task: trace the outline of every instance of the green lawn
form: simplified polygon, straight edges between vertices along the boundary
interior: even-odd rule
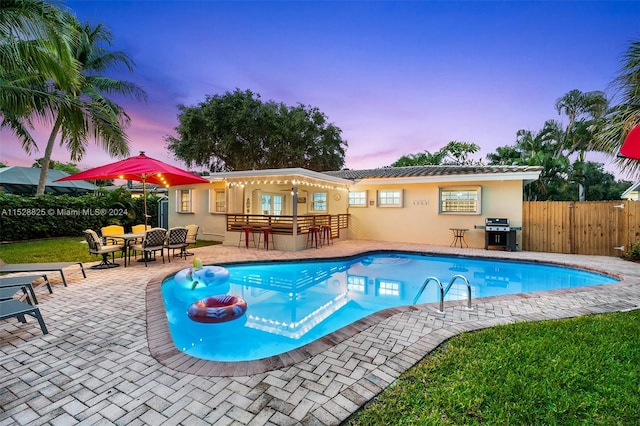
[[[60,238],[5,244],[0,244],[0,258],[6,263],[58,262],[91,262],[101,260],[100,256],[90,254],[84,237],[65,237]],[[220,242],[205,241],[197,240],[196,247],[218,244]]]
[[[370,404],[347,421],[346,425],[563,425],[628,425],[640,423],[640,309],[630,312],[596,315],[563,320],[506,325],[454,337],[404,375]]]

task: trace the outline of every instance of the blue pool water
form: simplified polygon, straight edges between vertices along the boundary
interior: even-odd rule
[[[542,264],[390,252],[369,254],[327,261],[251,263],[225,266],[229,273],[228,281],[206,285],[198,284],[193,290],[182,279],[169,278],[162,283],[162,292],[171,334],[177,348],[194,357],[217,361],[240,361],[255,360],[283,353],[302,346],[380,310],[412,304],[426,277],[436,276],[445,287],[457,273],[467,278],[471,286],[473,298],[613,283],[619,280],[603,275],[581,270]],[[239,319],[222,323],[202,323],[191,320],[187,314],[188,307],[196,301],[206,297],[221,294],[232,294],[242,297],[247,303],[246,313]],[[457,279],[444,300],[461,299],[461,304],[466,304],[467,288],[463,280]],[[436,283],[429,283],[417,303],[436,302],[440,299]]]

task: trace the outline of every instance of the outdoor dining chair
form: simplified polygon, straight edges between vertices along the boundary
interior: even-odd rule
[[[199,230],[199,226],[194,224],[190,224],[185,227],[188,231],[186,242],[187,243],[187,247],[191,245],[196,246],[197,234]],[[193,253],[188,252],[185,247],[184,256],[190,256],[195,254]]]
[[[96,232],[90,229],[85,229],[84,234],[89,247],[90,254],[102,255],[102,260],[100,264],[92,266],[92,269],[104,269],[118,267],[119,265],[115,263],[115,253],[123,250],[122,246],[118,245],[104,245]],[[111,254],[111,262],[109,259],[109,254]]]
[[[111,237],[112,235],[123,234],[125,233],[123,226],[119,225],[109,225],[101,228],[101,233],[103,240],[103,244],[114,244],[124,246],[124,242],[121,238],[117,238]]]
[[[166,246],[168,255],[169,262],[170,264],[171,258],[169,254],[169,250],[172,250],[173,257],[177,256],[174,251],[179,250],[178,257],[184,257],[186,260],[187,254],[186,256],[187,236],[188,230],[184,227],[175,227],[169,229],[167,235],[167,242]]]
[[[130,262],[131,251],[133,251],[135,256],[137,252],[142,252],[144,261],[146,267],[149,260],[149,255],[153,254],[155,259],[156,252],[160,252],[164,264],[164,256],[165,240],[167,232],[165,228],[153,228],[146,231],[142,243],[131,246],[129,250],[129,264]]]

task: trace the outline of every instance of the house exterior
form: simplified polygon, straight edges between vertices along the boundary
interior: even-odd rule
[[[636,183],[631,185],[626,191],[621,194],[621,199],[631,200],[635,200],[636,201],[640,200],[640,182],[636,182]]]
[[[199,239],[222,241],[226,245],[237,245],[241,242],[242,226],[251,226],[255,231],[264,226],[270,226],[276,247],[281,250],[299,250],[306,249],[310,230],[317,225],[329,226],[334,239],[354,239],[449,245],[453,242],[453,228],[465,229],[464,240],[471,247],[485,247],[485,236],[482,227],[488,217],[508,218],[512,227],[520,227],[522,222],[523,185],[537,179],[543,168],[526,166],[413,166],[408,167],[337,171],[321,173],[299,168],[215,173],[209,177],[211,183],[169,188],[169,226],[183,226],[194,223],[200,226]]]

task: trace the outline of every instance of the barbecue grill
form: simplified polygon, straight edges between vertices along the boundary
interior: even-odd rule
[[[487,249],[491,246],[498,246],[507,251],[516,251],[516,236],[515,232],[516,230],[510,227],[510,223],[508,218],[485,218],[485,249]]]

